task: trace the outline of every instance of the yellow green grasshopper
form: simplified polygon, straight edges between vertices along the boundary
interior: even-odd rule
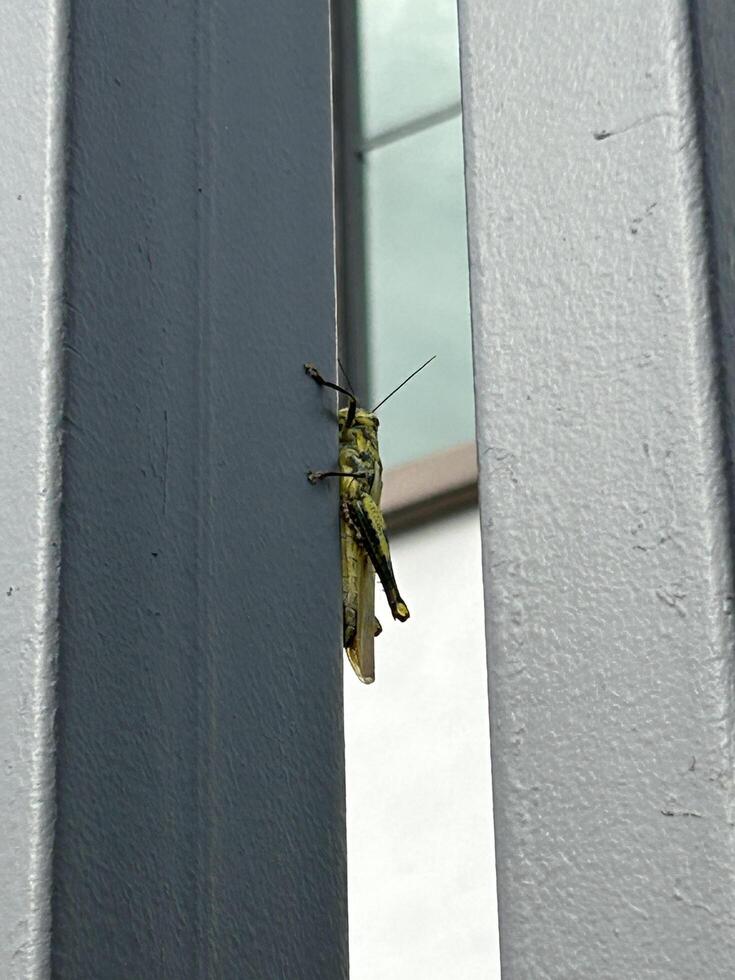
[[[394,619],[405,622],[409,617],[409,610],[399,593],[394,574],[384,520],[380,505],[382,489],[382,470],[377,433],[379,421],[375,413],[380,406],[431,361],[433,357],[407,378],[371,411],[359,407],[355,395],[339,385],[325,380],[312,364],[304,365],[306,373],[320,385],[341,393],[349,399],[348,406],[338,411],[339,441],[339,469],[334,471],[309,471],[307,477],[313,484],[327,477],[340,477],[340,524],[343,601],[343,643],[349,660],[359,679],[367,685],[375,680],[373,639],[382,629],[374,613],[374,586],[376,573],[381,581]]]

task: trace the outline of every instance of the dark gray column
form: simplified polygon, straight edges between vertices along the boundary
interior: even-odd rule
[[[308,485],[305,470],[336,459],[335,402],[304,376],[303,362],[315,360],[327,375],[335,371],[335,334],[330,69],[328,2],[140,2],[72,4],[68,153],[67,332],[62,565],[58,694],[57,824],[54,861],[53,974],[60,978],[338,978],[347,974],[337,487]]]
[[[733,678],[730,364],[732,347],[733,91],[735,28],[730,4],[591,0],[460,2],[469,223],[502,965],[506,979],[732,978],[735,959],[735,851],[732,774]]]

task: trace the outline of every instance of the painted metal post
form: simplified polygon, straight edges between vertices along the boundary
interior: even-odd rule
[[[732,276],[735,146],[732,135],[735,26],[728,3],[620,0],[504,1],[491,4],[460,0],[466,156],[502,964],[505,978],[730,978],[735,960],[735,840],[733,836],[733,622],[731,456]]]
[[[336,372],[336,348],[329,3],[138,2],[112,4],[74,3],[71,10],[68,91],[52,4],[35,3],[37,74],[47,85],[33,121],[35,140],[14,165],[36,225],[13,224],[14,262],[29,288],[12,293],[11,349],[18,373],[4,417],[20,413],[18,448],[2,485],[11,542],[28,567],[2,584],[23,586],[2,602],[18,610],[1,695],[20,707],[0,721],[3,746],[23,761],[16,804],[0,800],[13,825],[9,899],[3,897],[2,976],[48,976],[49,902],[51,973],[61,977],[345,977],[347,957],[339,559],[336,486],[310,487],[305,470],[336,458],[335,402],[304,376],[305,360]],[[51,468],[50,496],[60,491],[52,440],[60,405],[57,263],[62,225],[64,229],[64,402],[54,835],[50,837],[54,792],[38,795],[53,768],[47,737],[51,716],[46,678],[54,660],[53,510],[39,503],[43,473]],[[58,106],[66,107],[65,194],[36,216],[43,187],[56,188]],[[44,869],[30,895],[26,883],[34,860]],[[27,78],[28,100],[40,90]]]

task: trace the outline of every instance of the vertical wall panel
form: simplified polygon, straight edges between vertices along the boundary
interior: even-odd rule
[[[722,364],[728,345],[725,215],[732,214],[731,141],[712,124],[724,125],[735,39],[726,4],[699,4],[693,21],[686,3],[582,0],[477,3],[460,0],[467,180],[502,961],[505,978],[730,978],[735,954],[732,753],[732,555],[728,477],[729,438]]]
[[[303,375],[307,359],[335,372],[335,326],[329,28],[327,2],[303,7],[293,2],[74,3],[72,15],[67,296],[69,310],[64,484],[53,971],[57,977],[340,977],[347,971],[337,486],[310,487],[304,472],[336,458],[335,402]]]

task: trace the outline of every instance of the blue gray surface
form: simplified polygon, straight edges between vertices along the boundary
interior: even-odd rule
[[[733,707],[732,550],[729,385],[731,359],[733,156],[731,131],[735,29],[728,4],[589,0],[482,4],[460,0],[466,151],[501,950],[504,979],[732,978],[735,953],[732,746]]]
[[[328,375],[336,370],[328,4],[184,3],[74,4],[69,105],[66,402],[58,718],[58,816],[54,862],[53,974],[68,978],[341,977],[347,974],[339,559],[335,486],[310,487],[304,471],[335,459],[334,401],[305,377],[302,362],[314,359]]]

